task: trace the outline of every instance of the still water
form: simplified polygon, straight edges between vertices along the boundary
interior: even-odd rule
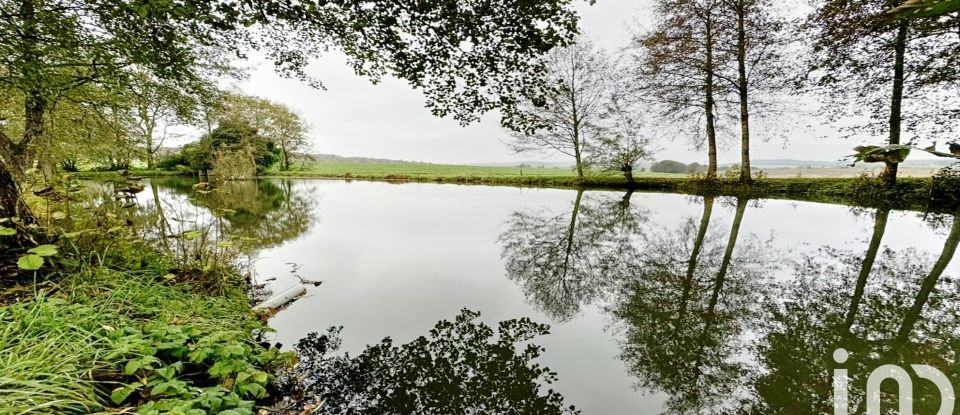
[[[495,328],[499,321],[524,318],[550,325],[549,333],[532,339],[544,351],[530,363],[548,367],[557,377],[548,387],[583,414],[736,413],[833,414],[833,369],[849,369],[850,414],[864,412],[863,392],[870,372],[884,364],[926,364],[937,368],[959,386],[960,291],[955,280],[960,266],[953,258],[960,235],[960,223],[951,216],[780,200],[743,200],[685,195],[470,186],[305,180],[234,183],[211,195],[191,195],[190,182],[156,179],[139,203],[167,208],[188,202],[198,210],[226,211],[226,233],[255,240],[256,279],[276,292],[299,283],[296,276],[324,282],[271,320],[278,341],[289,347],[308,334],[341,325],[342,350],[355,356],[387,336],[399,345],[428,334],[438,321],[455,319],[464,308],[480,313],[479,320]],[[941,401],[934,385],[913,375],[916,413],[936,413]],[[839,366],[832,357],[835,348],[848,350],[850,360]],[[474,373],[477,377],[505,375]]]

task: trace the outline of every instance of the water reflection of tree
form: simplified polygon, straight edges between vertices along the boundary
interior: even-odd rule
[[[158,189],[168,189],[178,194],[189,195],[191,203],[208,210],[221,222],[223,235],[243,241],[242,247],[248,250],[257,250],[271,248],[303,235],[312,223],[312,216],[315,200],[309,192],[294,190],[290,181],[275,182],[266,180],[252,181],[233,181],[220,184],[215,191],[204,193],[195,193],[190,182],[179,180],[168,181],[154,180],[150,183],[155,195],[156,210],[161,216],[161,229],[167,222],[165,212],[157,196]]]
[[[746,412],[764,414],[832,413],[832,370],[840,366],[850,372],[851,413],[862,413],[864,407],[863,396],[868,375],[883,364],[895,364],[906,368],[913,364],[927,364],[944,371],[955,385],[960,384],[960,370],[957,357],[960,352],[960,290],[953,281],[947,281],[943,273],[956,252],[960,236],[960,216],[956,216],[940,255],[933,261],[913,249],[900,252],[879,249],[888,211],[879,211],[876,215],[873,237],[865,255],[824,248],[818,255],[808,257],[796,266],[794,278],[784,283],[782,297],[768,303],[769,316],[758,350],[765,372],[755,383],[756,400]],[[939,407],[939,394],[934,385],[911,374],[914,382],[914,413],[935,413]],[[836,364],[831,356],[837,347],[850,351],[850,359],[843,365]],[[896,402],[894,383],[884,385],[890,402]]]
[[[635,237],[641,224],[647,220],[645,212],[631,204],[632,192],[620,198],[612,198],[606,193],[588,194],[578,190],[572,203],[571,211],[557,214],[543,211],[533,212],[514,212],[507,221],[507,228],[499,237],[508,278],[520,285],[529,302],[556,321],[566,321],[578,314],[582,306],[592,303],[608,292],[612,283],[610,269],[624,253],[620,251],[631,238]]]
[[[530,341],[547,333],[549,327],[524,319],[501,322],[496,330],[478,321],[479,313],[464,310],[454,321],[441,321],[425,336],[402,345],[396,345],[388,338],[378,344],[369,346],[356,356],[334,354],[339,346],[338,328],[323,335],[314,333],[299,342],[297,349],[300,360],[295,372],[282,379],[284,393],[292,398],[287,401],[297,413],[312,401],[324,403],[313,414],[435,414],[439,415],[478,414],[559,414],[578,413],[573,407],[565,408],[562,395],[545,387],[556,380],[556,374],[534,362],[544,350]]]
[[[624,332],[621,357],[642,388],[664,392],[669,395],[667,413],[698,413],[724,407],[729,404],[746,371],[743,361],[737,355],[746,343],[744,335],[757,316],[756,305],[763,296],[772,265],[772,256],[765,244],[753,235],[740,241],[740,229],[748,204],[746,199],[737,199],[735,214],[729,233],[724,235],[710,225],[714,204],[713,198],[706,197],[700,220],[688,218],[679,229],[648,233],[638,247],[636,255],[623,261],[616,278],[626,281],[611,312]]]

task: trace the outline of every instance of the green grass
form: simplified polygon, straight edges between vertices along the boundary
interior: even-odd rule
[[[138,408],[136,413],[147,414],[177,410],[181,413],[214,413],[230,408],[226,402],[219,408],[204,407],[204,400],[214,396],[224,402],[235,401],[250,407],[260,395],[267,376],[259,367],[276,357],[276,351],[263,349],[252,342],[254,332],[264,327],[251,313],[245,294],[239,289],[228,295],[214,296],[195,293],[188,285],[167,285],[155,271],[120,271],[97,267],[88,267],[63,279],[52,294],[38,296],[28,301],[0,307],[0,410],[0,414],[83,414],[114,411],[118,407]],[[218,386],[224,379],[242,373],[262,373],[260,385],[229,389]],[[213,367],[219,362],[232,365],[229,373],[214,374]],[[129,395],[116,395],[125,388],[129,389]],[[252,414],[252,410],[235,413]]]
[[[312,163],[299,170],[287,172],[268,172],[268,177],[309,178],[328,178],[519,186],[539,187],[615,189],[738,196],[754,198],[788,199],[854,205],[922,210],[952,209],[953,205],[930,203],[931,180],[928,172],[909,172],[922,177],[902,177],[895,189],[887,189],[875,180],[855,177],[863,172],[855,169],[845,170],[851,176],[845,176],[842,169],[776,169],[771,177],[764,177],[751,186],[743,186],[730,179],[723,179],[718,183],[705,183],[685,175],[636,172],[634,185],[629,185],[619,172],[593,172],[582,181],[578,181],[574,171],[567,169],[540,168],[488,167],[423,164],[327,163]]]
[[[549,168],[491,167],[418,163],[398,163],[314,162],[290,171],[268,171],[263,177],[292,178],[328,178],[384,181],[495,185],[533,187],[615,189],[688,193],[788,199],[918,210],[954,208],[952,204],[948,206],[930,202],[931,169],[904,169],[896,189],[883,189],[877,182],[857,177],[865,173],[875,172],[865,167],[850,169],[773,169],[764,172],[765,177],[752,186],[743,186],[730,179],[724,179],[717,183],[704,183],[687,175],[644,172],[635,172],[635,183],[630,186],[619,171],[590,172],[581,182],[572,169]],[[154,172],[136,171],[136,175],[151,176]],[[100,178],[110,177],[101,173]]]
[[[130,175],[142,177],[164,177],[187,176],[194,176],[191,172],[158,170],[132,170]],[[120,177],[120,172],[114,171],[82,171],[75,174],[81,179],[96,180],[116,179]]]
[[[302,168],[287,172],[272,171],[267,174],[273,176],[325,177],[340,178],[375,178],[405,180],[418,180],[431,181],[439,179],[444,180],[463,178],[509,179],[518,178],[561,178],[576,179],[575,170],[568,168],[512,167],[495,167],[414,163],[308,163]],[[637,172],[637,177],[682,177],[682,175]],[[611,178],[622,177],[619,172],[602,172],[591,174],[595,177]]]

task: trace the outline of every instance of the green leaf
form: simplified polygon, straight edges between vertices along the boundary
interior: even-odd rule
[[[135,391],[139,388],[139,384],[129,384],[115,389],[111,392],[110,399],[114,404],[119,405],[124,401]]]
[[[16,229],[0,226],[0,236],[12,236],[17,234],[17,233]]]
[[[188,231],[183,233],[183,237],[187,240],[193,240],[198,238],[202,236],[202,232],[198,230],[191,230],[193,231]]]
[[[261,384],[265,384],[268,380],[268,374],[265,372],[261,371],[257,371],[253,376],[253,380]]]
[[[27,252],[43,257],[48,257],[52,256],[57,255],[58,251],[58,247],[55,245],[51,245],[41,245],[31,249]]]
[[[141,362],[138,360],[132,360],[127,362],[124,369],[124,373],[127,375],[131,375],[135,373],[141,366]]]
[[[934,17],[945,15],[949,13],[960,11],[960,0],[908,0],[905,3],[889,12],[893,17],[902,18]]]
[[[20,257],[17,263],[19,269],[23,270],[32,271],[39,270],[43,266],[44,262],[44,258],[38,255],[31,254]]]
[[[56,220],[61,220],[66,218],[67,217],[66,213],[65,213],[61,211],[56,211],[51,214],[52,218]]]
[[[85,229],[84,231],[71,232],[65,233],[61,236],[68,239],[73,239],[78,237],[81,236],[86,233]]]

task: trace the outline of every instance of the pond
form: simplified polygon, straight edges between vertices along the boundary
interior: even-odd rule
[[[752,200],[672,194],[315,180],[267,181],[228,184],[218,193],[189,197],[191,181],[157,178],[140,197],[140,205],[170,208],[187,203],[199,210],[227,211],[225,232],[254,240],[256,279],[277,292],[300,283],[297,276],[324,282],[271,320],[277,340],[287,349],[309,334],[340,325],[340,350],[357,356],[386,337],[401,345],[427,335],[438,322],[464,316],[495,328],[500,321],[525,318],[549,325],[549,333],[531,338],[542,350],[520,366],[472,365],[470,377],[485,379],[460,385],[457,393],[415,399],[416,391],[405,391],[420,413],[450,413],[451,401],[468,394],[507,399],[528,389],[500,385],[497,379],[537,380],[541,396],[552,388],[553,398],[585,414],[662,413],[833,413],[834,369],[847,369],[850,413],[863,413],[868,376],[883,364],[932,366],[960,386],[960,288],[955,281],[960,265],[952,261],[960,235],[960,222],[953,216],[779,200]],[[917,413],[936,413],[942,401],[934,384],[911,371]],[[520,372],[522,368],[543,366],[556,374],[548,386],[544,376]],[[427,376],[430,359],[408,359],[418,377]],[[883,388],[884,396],[897,392],[892,381]],[[849,358],[835,361],[835,350],[844,349]],[[497,413],[467,408],[458,413]],[[482,359],[468,353],[463,359]]]

